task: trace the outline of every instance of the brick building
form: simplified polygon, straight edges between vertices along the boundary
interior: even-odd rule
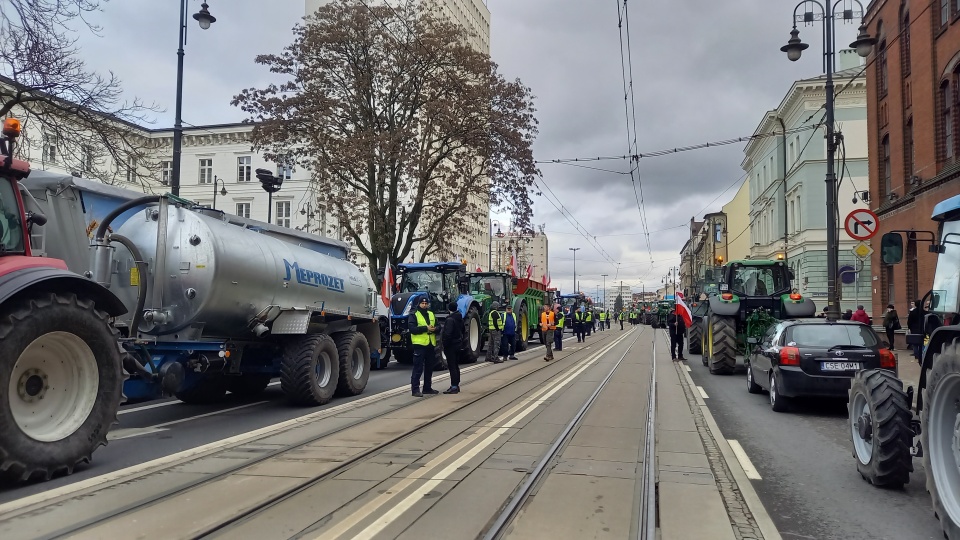
[[[928,243],[907,241],[903,264],[890,266],[882,264],[879,251],[880,235],[891,230],[936,230],[930,216],[936,203],[960,192],[960,30],[960,6],[956,0],[873,0],[867,8],[865,18],[869,34],[878,38],[878,44],[869,58],[867,67],[870,204],[880,218],[879,231],[873,242],[873,317],[878,318],[888,303],[894,303],[901,314],[906,312],[909,302],[923,295],[932,285],[937,256],[927,251]]]

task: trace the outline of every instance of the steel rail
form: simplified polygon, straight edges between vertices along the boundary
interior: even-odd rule
[[[633,340],[613,367],[597,388],[585,402],[578,412],[559,435],[532,472],[506,505],[483,537],[484,540],[497,540],[502,538],[510,524],[523,504],[528,499],[534,488],[545,476],[548,468],[558,456],[582,421],[585,416],[633,346],[644,332],[644,327]]]
[[[656,400],[656,335],[654,335],[652,351],[650,385],[645,436],[645,450],[642,469],[642,487],[640,509],[641,522],[638,528],[638,540],[657,540],[656,525],[657,490],[656,481],[655,452]]]
[[[193,480],[85,519],[40,537],[40,539],[66,538],[95,526],[100,523],[156,504],[170,498],[225,478],[240,471],[300,448],[377,418],[361,418],[349,424],[335,428],[301,442],[288,445],[206,477]],[[402,433],[344,461],[336,468],[311,478],[268,498],[263,502],[229,520],[211,526],[195,536],[202,537],[223,529],[318,483],[341,473],[358,462],[428,426],[440,421],[489,396],[492,392],[476,397],[463,405],[408,432]],[[24,509],[27,513],[63,503],[72,499],[89,496],[90,492],[81,492],[50,503]],[[520,377],[501,386],[497,391],[516,384],[541,371],[558,364],[547,363]],[[214,456],[242,445],[257,442],[254,439],[188,460],[184,463]],[[140,478],[164,473],[183,462],[155,470],[134,478]],[[272,437],[303,426],[292,426],[279,432],[267,434],[262,438]],[[423,402],[416,400],[397,408],[401,410]],[[322,421],[328,418],[320,418],[315,421]]]

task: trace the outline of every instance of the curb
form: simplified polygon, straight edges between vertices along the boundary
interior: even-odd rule
[[[683,374],[681,379],[690,391],[702,413],[712,436],[721,452],[721,453],[746,504],[757,524],[765,540],[782,540],[781,536],[758,496],[735,454],[725,438],[703,398],[694,390],[696,386],[689,373],[686,369],[680,367],[679,371]]]

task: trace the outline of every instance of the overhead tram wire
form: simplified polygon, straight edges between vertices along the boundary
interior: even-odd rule
[[[605,251],[596,239],[597,237],[589,233],[563,204],[553,191],[549,187],[545,182],[542,186],[547,189],[542,191],[544,199],[548,201],[577,231],[588,243],[594,249],[610,264],[615,265],[616,261]],[[556,199],[556,203],[545,195],[547,191]],[[540,188],[540,183],[535,180],[535,184]]]

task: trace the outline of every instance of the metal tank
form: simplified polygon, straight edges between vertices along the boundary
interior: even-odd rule
[[[140,325],[140,332],[156,335],[171,334],[190,327],[195,337],[253,338],[258,323],[268,323],[285,310],[302,309],[325,312],[326,316],[349,315],[368,320],[373,318],[375,288],[369,277],[352,263],[293,244],[172,204],[164,200],[161,206],[149,207],[130,218],[115,232],[132,240],[149,264],[151,275],[148,280],[145,320]],[[131,272],[131,278],[120,286],[136,288],[139,276]],[[165,221],[168,234],[158,237],[157,230]],[[133,268],[132,261],[119,260],[120,267]],[[155,273],[156,267],[166,268],[159,280]]]

